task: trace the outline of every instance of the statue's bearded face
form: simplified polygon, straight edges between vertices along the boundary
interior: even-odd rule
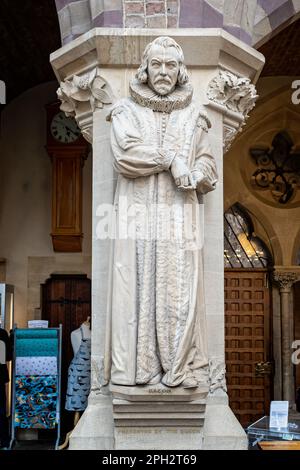
[[[172,92],[175,88],[177,82],[180,65],[178,53],[174,47],[168,47],[166,48],[155,44],[149,51],[148,64],[148,85],[158,94],[163,96]]]

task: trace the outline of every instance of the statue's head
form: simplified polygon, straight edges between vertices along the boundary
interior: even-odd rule
[[[177,85],[183,85],[187,83],[189,79],[186,68],[184,64],[184,56],[181,48],[171,37],[158,37],[146,47],[143,55],[142,62],[137,72],[136,77],[140,83],[146,83],[158,94],[163,96],[167,95],[173,91]]]

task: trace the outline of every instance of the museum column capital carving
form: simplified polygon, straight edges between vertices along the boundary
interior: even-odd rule
[[[240,77],[226,70],[219,70],[218,75],[211,80],[208,86],[207,95],[210,105],[216,108],[224,114],[224,127],[223,140],[224,152],[228,151],[238,132],[240,132],[249,116],[249,114],[254,107],[258,97],[255,86],[252,84],[250,79],[245,77]]]
[[[273,277],[274,281],[278,284],[281,292],[285,292],[288,293],[291,291],[292,285],[300,279],[300,276],[295,272],[279,271],[275,271],[273,275]]]
[[[80,75],[73,75],[72,79],[66,79],[60,83],[60,86],[57,91],[57,95],[62,104],[60,108],[67,116],[71,116],[75,118],[84,138],[91,143],[93,139],[93,114],[97,109],[101,109],[113,103],[113,94],[110,86],[105,79],[101,76],[99,67],[95,67],[94,69],[87,73]]]

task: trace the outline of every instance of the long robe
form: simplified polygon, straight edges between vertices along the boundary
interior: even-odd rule
[[[214,189],[217,178],[216,168],[209,144],[205,116],[193,102],[183,109],[174,110],[169,114],[159,113],[137,103],[131,98],[126,98],[117,103],[112,112],[111,145],[114,158],[114,169],[119,173],[115,197],[115,208],[117,219],[117,236],[113,243],[111,271],[111,292],[108,313],[105,377],[114,384],[123,385],[151,384],[161,382],[168,386],[177,386],[192,378],[200,384],[203,370],[208,363],[207,356],[203,278],[203,246],[185,235],[186,228],[191,229],[194,235],[199,235],[202,231],[197,192],[204,193]],[[175,153],[186,163],[193,174],[196,182],[201,179],[196,190],[180,191],[176,186],[169,168]],[[169,228],[172,237],[164,236],[164,217],[159,207],[170,209]],[[126,219],[124,200],[129,208],[130,216]],[[129,237],[124,236],[124,225],[129,231]],[[193,210],[183,211],[187,204]]]

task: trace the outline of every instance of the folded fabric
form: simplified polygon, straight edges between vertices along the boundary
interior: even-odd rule
[[[49,375],[50,376],[16,376],[15,385],[16,397],[22,395],[31,395],[40,394],[47,395],[51,394],[56,393],[57,387],[57,376],[53,376]]]
[[[56,421],[56,411],[58,395],[57,392],[57,376],[16,376],[15,383],[15,414],[14,419],[16,427],[27,428],[32,428],[51,429],[55,427]]]
[[[24,357],[16,357],[16,375],[29,376],[38,376],[53,375],[57,375],[57,357],[51,356],[35,356],[33,357],[28,356]]]
[[[15,417],[14,421],[15,423],[15,427],[26,429],[51,429],[55,428],[56,422],[56,411],[48,412],[40,412],[36,415],[21,411],[15,411]]]
[[[41,412],[52,411],[56,410],[57,393],[53,393],[51,394],[38,394],[34,396],[32,395],[17,395],[16,398],[15,409],[19,411],[26,412],[31,412],[35,415]]]
[[[24,339],[33,338],[31,339],[38,338],[57,338],[58,334],[58,331],[54,329],[44,329],[40,328],[42,329],[17,329],[15,330],[15,334],[16,338]]]
[[[49,356],[57,356],[58,352],[58,338],[25,338],[27,339],[21,338],[16,339],[16,357]]]

